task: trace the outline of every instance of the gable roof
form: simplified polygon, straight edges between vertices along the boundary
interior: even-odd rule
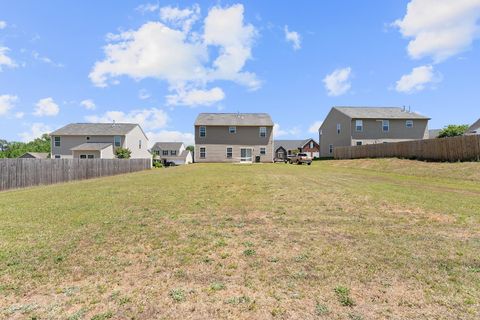
[[[301,148],[311,140],[315,141],[314,139],[310,138],[306,139],[300,140],[275,140],[274,143],[274,148],[275,152],[278,148],[282,147],[286,150],[295,150],[299,148]]]
[[[400,107],[347,107],[341,106],[343,107],[332,107],[342,113],[353,119],[422,119],[429,120],[430,118],[414,112],[410,112]]]
[[[110,146],[112,146],[112,143],[83,143],[83,144],[76,146],[70,149],[70,150],[75,151],[99,151],[104,149]]]
[[[480,133],[480,119],[479,119],[473,124],[472,124],[467,131],[467,133]]]
[[[197,117],[195,123],[196,126],[200,125],[223,126],[274,126],[273,122],[269,114],[265,113],[200,113]]]
[[[182,142],[158,142],[153,145],[152,150],[179,150],[184,143]]]
[[[71,123],[49,134],[52,136],[57,135],[126,135],[135,128],[139,124],[129,123]]]
[[[25,153],[18,158],[23,158],[27,155],[29,155],[34,158],[39,159],[47,159],[49,155],[49,153],[33,152],[27,152]]]

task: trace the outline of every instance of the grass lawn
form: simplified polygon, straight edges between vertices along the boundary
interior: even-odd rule
[[[441,164],[399,160],[316,161],[312,166],[278,164],[256,165],[199,164],[130,174],[87,181],[0,193],[0,319],[366,319],[480,319],[480,163]]]

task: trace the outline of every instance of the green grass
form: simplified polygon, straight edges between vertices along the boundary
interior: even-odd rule
[[[480,163],[440,164],[391,159],[387,160],[321,161],[309,166],[277,164],[265,165],[242,165],[206,164],[155,170],[93,180],[0,193],[0,319],[19,318],[124,319],[234,318],[369,319],[479,319],[480,312]]]

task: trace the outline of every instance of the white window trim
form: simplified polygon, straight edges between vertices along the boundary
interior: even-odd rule
[[[228,128],[230,134],[235,134],[237,133],[237,129],[236,126],[229,126],[229,130]],[[233,131],[231,130],[232,128],[233,130]]]
[[[205,159],[207,154],[207,152],[206,147],[200,147],[199,150],[199,155],[200,159]],[[202,158],[202,151],[200,150],[204,149],[204,155]]]
[[[169,155],[169,151],[167,150],[162,150],[162,156],[168,156]]]
[[[233,147],[226,147],[226,158],[228,159],[232,159],[233,157]],[[230,158],[228,155],[229,151],[228,153],[228,149],[231,149],[231,153]]]
[[[54,139],[54,147],[61,147],[61,137],[57,136],[55,136]],[[56,140],[58,137],[58,146],[57,144],[57,140]]]
[[[341,124],[339,123],[337,123],[336,128],[337,135],[340,135],[341,133]]]
[[[170,155],[173,156],[177,156],[177,151],[175,150],[170,150]]]
[[[381,124],[382,126],[382,132],[389,132],[390,130],[390,121],[388,120],[382,120]],[[386,124],[387,130],[384,130],[385,126],[385,122],[387,125]]]
[[[259,136],[262,138],[266,138],[267,136],[267,127],[260,127],[259,130]],[[264,135],[261,134],[264,132]]]
[[[121,136],[117,135],[113,137],[114,146],[115,148],[120,147],[122,147],[121,139]],[[119,141],[119,146],[116,145],[116,143],[115,138],[118,137],[120,138]]]
[[[201,138],[205,138],[207,135],[207,130],[206,126],[199,126],[199,137]],[[202,127],[204,130],[204,134],[202,137]]]
[[[334,146],[335,145],[331,144],[329,146],[329,154],[333,154]]]
[[[410,129],[414,127],[414,121],[412,120],[406,120],[405,124],[406,128]],[[411,123],[411,126],[407,125],[410,123]]]
[[[363,128],[364,128],[363,124],[363,120],[359,119],[360,120],[355,120],[355,131],[358,132],[363,132]],[[359,127],[362,129],[358,130],[358,128]],[[361,125],[358,125],[358,123],[361,123]]]
[[[260,147],[259,150],[259,154],[262,155],[266,155],[267,153],[267,148],[265,147]],[[262,148],[264,151],[264,153],[262,153]]]

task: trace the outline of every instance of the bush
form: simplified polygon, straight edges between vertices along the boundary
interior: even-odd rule
[[[467,125],[449,125],[445,127],[440,131],[438,138],[452,137],[459,136],[463,135],[468,130],[469,126]]]
[[[156,168],[162,168],[163,166],[163,164],[159,161],[153,161],[153,167]]]
[[[115,149],[115,154],[118,159],[130,159],[131,155],[131,151],[127,148],[119,148]]]

